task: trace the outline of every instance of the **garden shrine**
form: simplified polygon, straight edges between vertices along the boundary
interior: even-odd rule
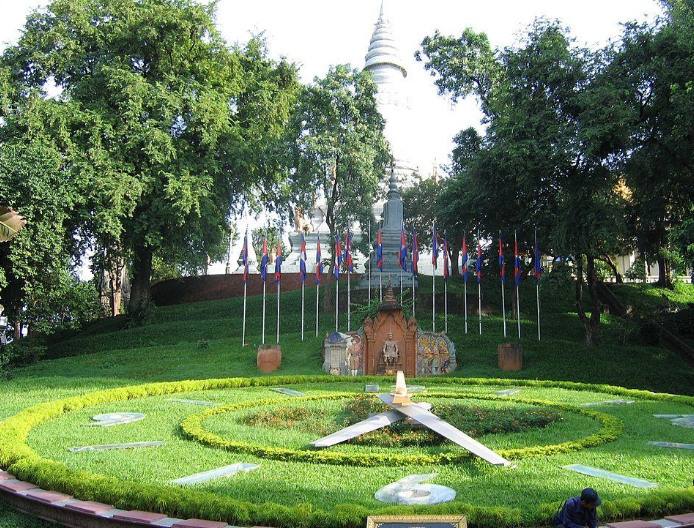
[[[384,299],[375,318],[366,317],[361,328],[356,332],[345,334],[337,332],[331,333],[323,342],[323,370],[334,375],[395,375],[399,370],[409,377],[423,377],[446,374],[455,370],[457,366],[456,350],[453,342],[444,334],[423,331],[418,326],[417,321],[413,318],[406,320],[402,307],[396,300],[392,287],[388,286],[384,295]]]

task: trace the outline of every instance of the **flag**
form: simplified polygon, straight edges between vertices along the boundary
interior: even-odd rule
[[[443,278],[447,283],[449,276],[449,248],[445,231],[444,233],[443,256]]]
[[[437,231],[435,223],[433,223],[432,249],[432,264],[434,269],[438,268],[437,267],[437,262],[439,253],[438,244],[438,240]]]
[[[416,231],[415,229],[413,232],[412,261],[411,266],[411,271],[414,276],[417,276],[418,272],[419,251]]]
[[[500,277],[504,283],[506,279],[505,274],[505,264],[503,244],[503,240],[502,235],[500,230],[499,235],[499,257]]]
[[[481,283],[482,273],[482,254],[481,243],[478,239],[478,250],[477,255],[476,270],[477,280],[478,284]]]
[[[282,263],[281,246],[281,242],[279,242],[277,248],[277,253],[275,263],[275,284],[279,284],[281,280],[281,269]]]
[[[339,270],[342,259],[341,253],[342,251],[340,242],[339,235],[335,235],[335,260],[333,273],[336,280],[339,280],[340,271]]]
[[[348,228],[346,233],[344,251],[344,255],[343,260],[345,264],[345,267],[348,272],[353,272],[352,249],[352,242],[350,233]]]
[[[538,285],[540,282],[542,273],[542,269],[540,255],[539,246],[536,238],[535,249],[535,267],[534,274]]]
[[[520,283],[521,277],[521,273],[520,256],[518,251],[518,247],[517,238],[515,240],[515,248],[514,253],[515,257],[514,261],[515,273],[515,284],[518,286]]]
[[[315,270],[316,278],[316,284],[321,284],[321,273],[322,269],[321,256],[321,252],[320,237],[318,236],[316,251],[316,272]]]
[[[305,282],[307,275],[306,264],[307,258],[305,237],[302,232],[302,239],[300,257],[300,279]]]
[[[249,262],[248,255],[248,231],[244,238],[244,243],[242,252],[242,256],[244,268],[243,281],[245,285],[247,283],[248,275],[248,266]]]
[[[466,283],[468,280],[468,250],[466,236],[464,232],[462,242],[462,256],[461,263],[464,280]]]
[[[267,276],[267,265],[269,260],[267,243],[267,239],[265,236],[263,243],[262,258],[261,256],[260,269],[262,279],[265,283]]]
[[[402,270],[406,271],[406,264],[407,250],[406,235],[403,223],[401,230],[401,242],[399,256],[399,266]]]
[[[382,273],[383,266],[383,258],[382,239],[382,235],[381,230],[379,227],[377,237],[377,246],[376,250],[377,258],[377,266]]]

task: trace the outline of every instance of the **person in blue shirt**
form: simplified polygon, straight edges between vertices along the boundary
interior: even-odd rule
[[[595,509],[603,503],[597,493],[593,488],[585,488],[582,492],[580,497],[574,497],[566,500],[554,518],[554,528],[598,528],[597,513]]]

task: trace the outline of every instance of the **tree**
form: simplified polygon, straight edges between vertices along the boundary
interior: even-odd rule
[[[605,55],[574,46],[566,29],[556,22],[536,20],[518,47],[493,50],[485,35],[466,30],[459,39],[436,34],[424,40],[418,58],[426,57],[425,67],[438,77],[436,82],[441,93],[449,94],[453,100],[473,94],[479,99],[487,128],[484,138],[471,129],[461,132],[456,138],[452,168],[453,176],[442,197],[447,219],[469,230],[479,230],[483,236],[495,239],[499,230],[517,229],[522,252],[531,253],[536,228],[545,253],[572,254],[587,261],[586,278],[590,295],[590,316],[583,309],[583,274],[579,273],[576,304],[589,346],[596,345],[600,314],[594,260],[607,251],[605,241],[613,240],[618,226],[614,214],[602,214],[618,210],[612,155],[620,143],[623,119],[606,111],[615,95],[600,75],[605,66]]]
[[[139,313],[148,306],[153,255],[203,266],[209,256],[223,255],[227,230],[226,219],[233,203],[277,183],[276,177],[265,183],[262,163],[272,139],[281,135],[297,88],[295,68],[285,62],[275,63],[267,58],[264,43],[256,38],[243,48],[228,48],[213,25],[215,4],[201,5],[192,0],[55,0],[46,10],[30,15],[18,45],[6,49],[2,59],[18,98],[27,90],[39,90],[50,80],[62,91],[59,102],[71,110],[46,126],[62,153],[68,157],[72,174],[85,180],[85,230],[89,240],[116,260],[122,256],[131,261],[132,285],[129,313]]]
[[[690,1],[671,0],[663,3],[667,12],[665,17],[653,24],[628,24],[610,66],[611,76],[615,85],[624,95],[619,102],[629,117],[630,127],[629,141],[623,161],[624,180],[630,192],[629,203],[630,231],[637,240],[639,252],[646,257],[657,260],[659,267],[659,284],[664,287],[671,287],[669,249],[670,231],[682,223],[690,214],[694,198],[694,85],[694,7]]]
[[[363,231],[373,217],[372,206],[376,199],[379,180],[385,173],[385,169],[391,159],[387,143],[383,135],[384,121],[377,109],[375,97],[377,86],[368,72],[354,70],[348,65],[332,66],[323,79],[316,78],[313,84],[306,86],[302,92],[295,117],[294,156],[296,167],[295,193],[297,197],[303,196],[303,205],[309,203],[318,192],[327,201],[326,222],[330,230],[331,240],[359,221]],[[333,245],[329,244],[333,253],[333,263],[335,258]]]

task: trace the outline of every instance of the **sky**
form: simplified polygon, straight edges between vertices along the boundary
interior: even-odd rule
[[[460,130],[473,126],[480,128],[481,114],[473,97],[454,105],[444,96],[438,95],[434,80],[413,57],[423,38],[437,30],[446,35],[459,36],[466,27],[488,34],[492,46],[499,48],[515,44],[523,31],[537,16],[559,20],[570,29],[578,44],[596,48],[618,38],[624,22],[651,20],[661,12],[659,3],[655,0],[495,0],[478,1],[462,0],[432,0],[425,5],[421,0],[385,0],[385,13],[390,22],[408,73],[407,82],[412,101],[411,130],[416,137],[410,159],[418,165],[420,174],[430,175],[434,166],[446,165],[453,146],[452,139]],[[272,57],[282,56],[298,65],[302,82],[309,82],[326,74],[330,65],[348,63],[357,68],[362,68],[382,0],[351,0],[339,2],[335,0],[218,0],[217,25],[228,43],[243,43],[253,34],[264,32]],[[0,0],[2,12],[0,19],[0,49],[17,40],[27,15],[48,2],[41,0]]]

